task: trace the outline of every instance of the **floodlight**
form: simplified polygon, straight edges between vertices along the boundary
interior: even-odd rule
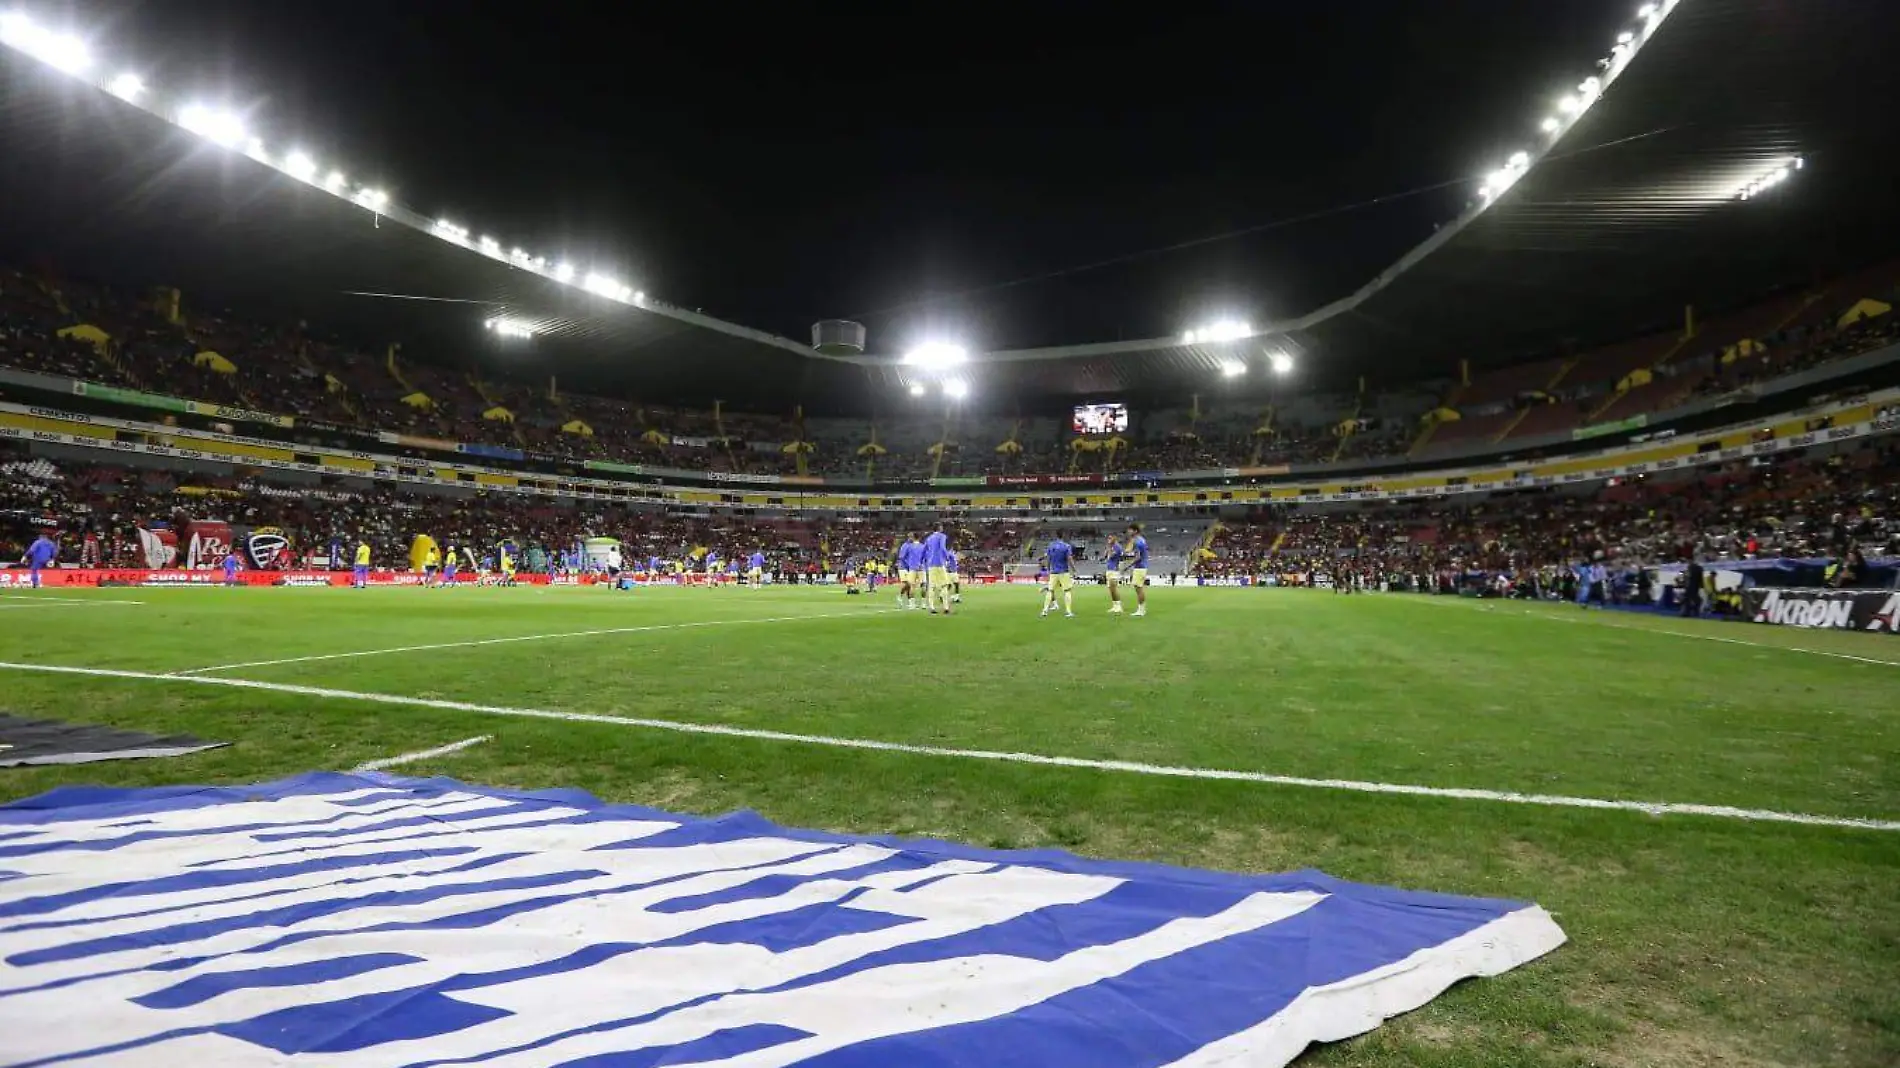
[[[497,240],[485,235],[480,237],[478,242],[481,249],[485,254],[499,258],[502,254],[501,246]]]
[[[115,77],[106,87],[109,92],[129,102],[134,102],[147,91],[145,85],[137,75],[128,72]]]
[[[574,269],[571,264],[564,262],[556,265],[553,272],[555,279],[560,282],[565,283],[571,282],[574,276]]]
[[[1655,4],[1651,3],[1646,3],[1637,9],[1637,17],[1643,19],[1649,19],[1656,13],[1657,9]]]
[[[358,203],[373,211],[379,210],[387,203],[387,196],[382,190],[366,187],[358,191],[355,198]]]
[[[646,299],[646,294],[642,291],[635,291],[632,296],[633,302],[643,304]]]
[[[468,229],[446,219],[437,219],[433,225],[433,229],[438,235],[457,242],[467,241]]]
[[[967,350],[958,345],[940,342],[928,342],[912,349],[903,356],[903,364],[920,368],[927,372],[942,371],[964,364],[968,358]]]
[[[200,104],[188,105],[179,112],[178,125],[228,149],[248,140],[241,116],[227,110]]]
[[[921,383],[912,383],[909,387],[908,391],[911,396],[916,397],[924,396],[926,391],[925,386]]]
[[[1220,370],[1223,377],[1232,378],[1244,375],[1247,369],[1245,363],[1239,361],[1230,360],[1221,362]]]
[[[1529,154],[1523,151],[1519,151],[1512,154],[1508,160],[1508,165],[1513,168],[1523,168],[1529,165]]]
[[[18,13],[0,14],[0,41],[59,70],[72,74],[82,73],[91,66],[91,56],[85,42],[74,36],[53,31],[39,25],[28,16]]]
[[[1188,331],[1183,337],[1187,344],[1207,343],[1221,343],[1245,339],[1253,334],[1250,324],[1246,321],[1228,320],[1221,320],[1207,326]]]
[[[1193,344],[1196,340],[1196,331],[1190,330],[1185,332],[1182,339],[1184,344]]]
[[[246,154],[252,158],[268,164],[269,160],[265,145],[261,139],[253,137],[248,140],[246,147]]]
[[[959,400],[967,397],[969,390],[967,384],[960,380],[952,379],[944,382],[943,387],[945,395],[950,399]]]
[[[313,181],[318,169],[316,162],[303,152],[292,150],[285,156],[282,167],[285,172],[298,179],[307,182]]]
[[[1568,95],[1563,97],[1559,100],[1557,105],[1559,110],[1567,114],[1575,113],[1581,106],[1580,101],[1576,98]]]
[[[1544,132],[1554,134],[1561,128],[1561,121],[1554,117],[1548,117],[1542,121],[1541,127]]]
[[[1617,36],[1616,41],[1617,45],[1626,45],[1631,43],[1634,38],[1634,34],[1629,31],[1624,31]]]
[[[346,176],[340,171],[334,170],[329,173],[322,186],[334,194],[341,195],[347,181]]]
[[[485,321],[485,328],[502,337],[526,339],[534,336],[535,331],[531,325],[523,321],[506,317],[496,317]]]
[[[1290,373],[1294,367],[1293,357],[1285,351],[1274,352],[1270,358],[1270,365],[1275,374],[1284,375]]]

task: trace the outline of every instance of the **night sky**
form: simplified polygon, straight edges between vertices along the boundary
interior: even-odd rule
[[[1548,102],[1582,75],[1632,13],[1633,0],[1494,0],[1166,6],[1141,12],[1107,5],[913,7],[853,18],[765,11],[765,5],[594,5],[274,0],[153,0],[79,7],[74,17],[106,55],[139,57],[149,83],[251,107],[251,127],[276,145],[295,143],[389,190],[398,201],[553,256],[607,265],[661,299],[797,338],[815,317],[861,317],[877,350],[891,350],[927,334],[955,334],[975,347],[1006,348],[1165,335],[1223,313],[1261,320],[1303,311],[1354,288],[1455,214],[1483,168],[1523,140]]]

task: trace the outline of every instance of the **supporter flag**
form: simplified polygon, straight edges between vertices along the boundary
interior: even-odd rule
[[[1309,1042],[1343,1039],[1426,1002],[1459,979],[1503,972],[1556,948],[1565,936],[1536,905],[1349,884],[1316,872],[1247,876],[1088,860],[1053,851],[1010,852],[783,829],[749,813],[704,820],[598,802],[580,792],[508,793],[439,780],[324,774],[250,787],[66,788],[0,809],[0,1030],[11,1063],[272,1064],[303,1054],[336,1064],[724,1064],[1076,1066],[1200,1063],[1286,1064]]]
[[[279,527],[259,527],[247,533],[242,542],[244,549],[244,560],[251,568],[259,570],[274,570],[284,568],[290,561],[290,543]]]
[[[141,527],[136,530],[145,567],[152,569],[162,569],[171,567],[177,558],[177,533],[160,525]]]

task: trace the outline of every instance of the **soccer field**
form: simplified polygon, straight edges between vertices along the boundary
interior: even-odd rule
[[[1880,1065],[1900,1058],[1900,643],[1887,636],[1808,632],[1431,597],[1239,589],[1152,590],[1149,618],[1108,617],[1100,589],[1078,590],[1078,619],[1039,618],[1032,587],[973,588],[959,616],[939,619],[833,589],[524,589],[220,589],[9,592],[0,595],[0,712],[195,735],[231,746],[186,758],[0,771],[0,797],[11,800],[65,784],[243,783],[314,769],[343,770],[484,735],[487,741],[392,769],[498,786],[584,788],[605,798],[700,814],[749,807],[782,824],[1248,871],[1317,868],[1346,879],[1542,903],[1571,937],[1560,951],[1501,977],[1466,984],[1361,1039],[1310,1053],[1314,1065]]]

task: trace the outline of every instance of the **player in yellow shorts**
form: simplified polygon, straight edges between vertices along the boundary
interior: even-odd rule
[[[1044,591],[1044,604],[1041,615],[1046,617],[1054,610],[1059,596],[1063,605],[1065,617],[1073,619],[1073,592],[1074,584],[1072,547],[1058,535],[1048,546],[1046,553],[1050,581]]]
[[[1121,567],[1126,557],[1115,535],[1109,535],[1103,557],[1105,583],[1107,587],[1111,603],[1109,614],[1123,614],[1123,609],[1120,597],[1120,588],[1122,576]]]
[[[1127,529],[1128,539],[1127,548],[1132,560],[1130,578],[1136,592],[1137,608],[1132,616],[1141,617],[1146,615],[1146,600],[1147,574],[1149,559],[1149,547],[1141,532],[1141,526],[1137,523],[1131,523]]]

